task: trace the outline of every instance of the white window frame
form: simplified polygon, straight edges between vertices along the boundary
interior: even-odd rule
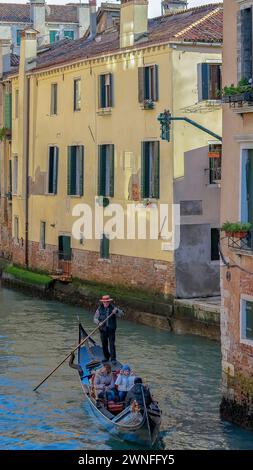
[[[13,156],[12,173],[13,171],[12,180],[12,189],[13,195],[17,195],[18,193],[18,156],[16,155]]]
[[[246,305],[246,301],[252,302],[253,304],[253,296],[248,295],[244,294],[241,294],[240,303],[240,343],[248,345],[253,347],[253,340],[251,340],[246,338],[246,315],[245,317],[246,312],[245,309]]]

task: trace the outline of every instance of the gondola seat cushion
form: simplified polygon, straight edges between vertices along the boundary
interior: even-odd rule
[[[116,403],[113,401],[108,401],[107,407],[109,411],[113,414],[117,414],[123,411],[124,407],[123,403]]]

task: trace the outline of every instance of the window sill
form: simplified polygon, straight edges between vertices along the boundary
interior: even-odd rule
[[[111,115],[112,113],[112,108],[110,107],[106,108],[102,108],[98,109],[97,114],[97,115],[102,116],[107,115]]]
[[[82,195],[69,195],[68,193],[67,197],[72,198],[81,198],[84,196]]]
[[[56,193],[46,193],[43,195],[48,196],[55,196],[58,194]]]
[[[251,346],[253,349],[253,340],[241,339],[240,340],[240,344],[243,344],[247,346]]]
[[[253,250],[245,250],[237,248],[232,248],[230,247],[231,251],[232,249],[234,253],[238,256],[246,256],[253,257]]]
[[[155,110],[156,106],[154,102],[150,108],[149,106],[144,104],[140,104],[140,109],[142,110],[146,110],[150,111]]]
[[[253,105],[249,105],[248,104],[238,107],[231,107],[230,109],[236,114],[240,114],[253,113]]]

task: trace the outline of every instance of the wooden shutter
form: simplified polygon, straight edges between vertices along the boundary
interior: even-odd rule
[[[113,107],[114,105],[114,77],[112,73],[108,74],[110,75],[110,102],[109,107]]]
[[[154,187],[154,197],[157,199],[159,199],[160,195],[160,145],[159,141],[156,141],[152,144],[154,144]]]
[[[60,148],[56,147],[54,149],[54,157],[53,174],[53,193],[56,194],[57,194],[58,176],[58,165],[59,153],[59,149]]]
[[[203,64],[198,64],[198,100],[200,101],[209,99],[209,64],[205,63],[201,63]]]
[[[80,146],[79,149],[79,195],[82,196],[83,196],[83,190],[84,172],[84,146]]]
[[[114,197],[114,145],[109,145],[109,153],[110,171],[110,188],[109,195],[110,197]]]
[[[4,127],[10,130],[12,126],[12,94],[10,93],[6,93],[4,96]]]
[[[12,160],[9,160],[9,190],[12,194]]]
[[[99,146],[98,157],[98,195],[103,196],[105,196],[105,181],[106,173],[105,169],[106,161],[105,145],[101,145]]]
[[[141,163],[142,161],[141,170],[141,194],[142,198],[146,198],[150,196],[149,193],[149,142],[142,142],[142,150]]]
[[[138,70],[138,99],[140,103],[143,103],[144,99],[144,74],[145,68],[143,67],[139,67]]]
[[[154,68],[154,95],[153,99],[154,101],[158,101],[159,99],[159,80],[158,65],[155,65]]]
[[[105,108],[106,106],[106,98],[105,81],[105,76],[103,73],[99,78],[99,107],[101,108]]]
[[[151,85],[151,76],[150,76],[152,72],[152,68],[147,66],[147,67],[144,68],[144,99],[152,99],[151,92],[150,93]]]
[[[70,145],[68,148],[68,160],[67,177],[67,194],[70,195],[71,195],[71,166],[72,168],[71,162],[72,152],[72,148]]]
[[[241,46],[240,50],[241,56],[241,76],[238,78],[245,78],[249,79],[252,78],[252,7],[251,7],[241,9],[241,36],[240,34],[241,42]]]

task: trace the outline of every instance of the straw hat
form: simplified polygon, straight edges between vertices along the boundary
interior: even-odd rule
[[[99,300],[102,302],[109,302],[113,301],[112,297],[111,299],[109,295],[103,295],[101,299]]]

